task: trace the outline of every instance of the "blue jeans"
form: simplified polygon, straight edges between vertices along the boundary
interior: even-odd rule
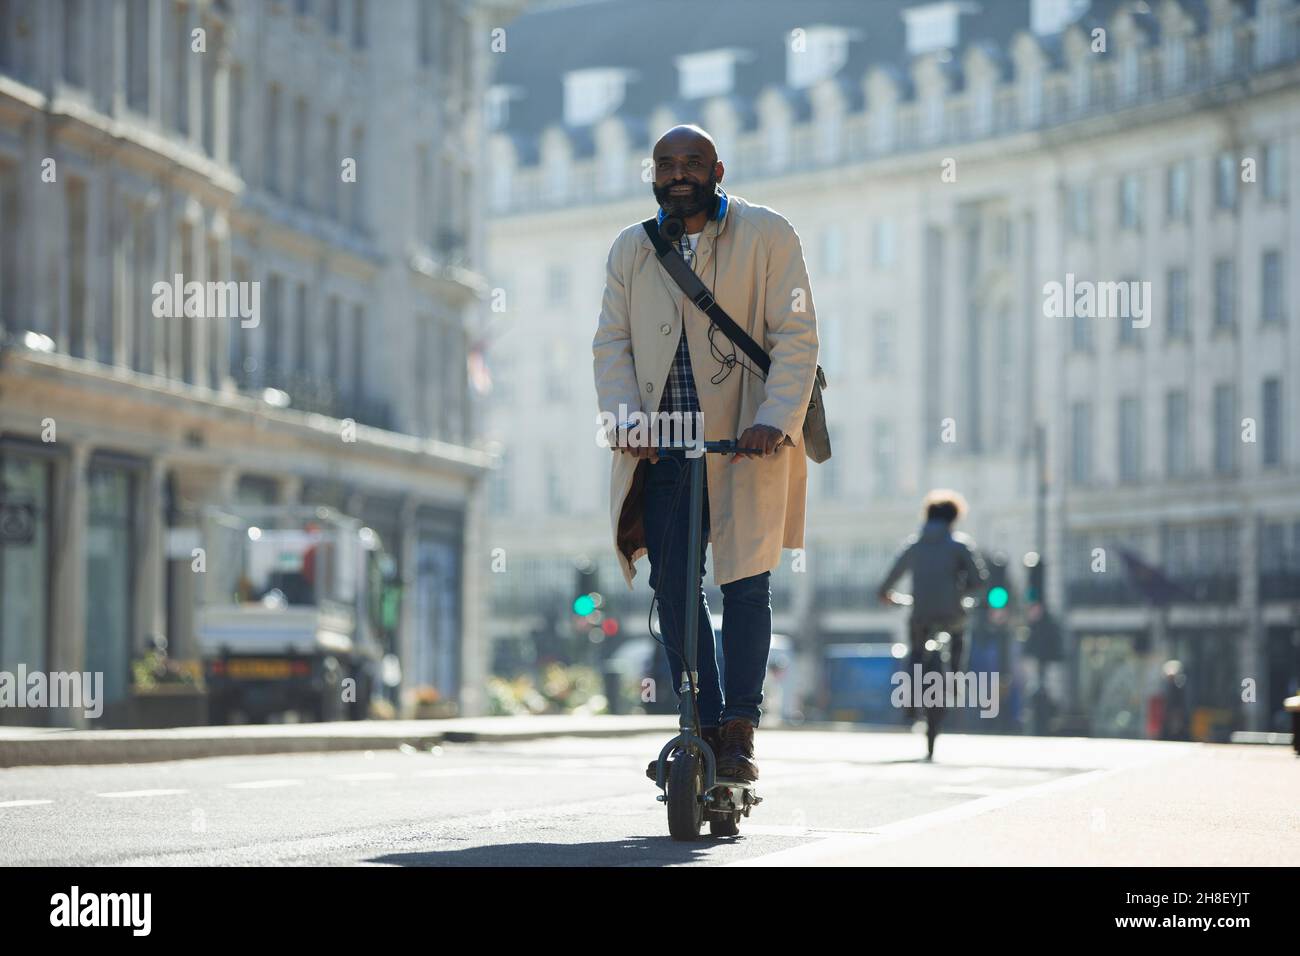
[[[732,718],[743,718],[758,727],[772,631],[769,571],[722,585],[723,607],[722,642],[725,683],[725,706],[716,651],[717,638],[713,630],[703,587],[709,520],[706,473],[700,556],[700,577],[689,600],[698,616],[698,704],[701,727],[716,727]],[[685,565],[689,531],[690,492],[688,462],[680,457],[662,457],[655,463],[641,463],[648,470],[644,487],[644,527],[650,567],[650,583],[658,602],[659,618],[675,692],[681,697],[678,687],[684,667],[682,653],[687,603]]]

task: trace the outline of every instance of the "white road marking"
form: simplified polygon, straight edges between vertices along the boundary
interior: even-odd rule
[[[849,854],[914,835],[937,826],[973,817],[1007,806],[1025,798],[1055,791],[1071,789],[1097,782],[1126,768],[1112,768],[1081,773],[1030,786],[1011,789],[995,794],[851,835],[837,835],[803,846],[779,851],[755,858],[731,862],[725,866],[785,866],[822,865],[838,861],[842,865]]]
[[[182,789],[149,789],[143,790],[100,793],[96,796],[108,798],[119,798],[142,797],[184,794],[190,791]]]
[[[31,799],[29,800],[17,800],[0,802],[0,808],[49,804],[54,801],[46,799]]]
[[[304,783],[302,779],[270,779],[266,780],[250,781],[230,784],[226,785],[230,789],[262,789],[284,787],[300,785]]]
[[[394,779],[397,774],[389,772],[357,772],[330,776],[328,779],[340,781],[362,782],[366,781]]]

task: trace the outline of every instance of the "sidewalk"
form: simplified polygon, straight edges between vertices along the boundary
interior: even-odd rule
[[[677,725],[675,716],[551,716],[491,717],[396,721],[350,721],[304,724],[270,724],[143,730],[88,731],[42,728],[0,728],[0,768],[20,766],[150,762],[211,757],[398,748],[402,743],[420,749],[444,742],[515,741],[554,736],[621,736],[653,732],[671,734]]]

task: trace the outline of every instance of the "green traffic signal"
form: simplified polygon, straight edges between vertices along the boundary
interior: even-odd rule
[[[989,608],[998,609],[1004,608],[1007,604],[1009,599],[1009,593],[1005,587],[996,586],[989,589],[987,597],[987,601]]]
[[[580,616],[585,616],[591,613],[595,608],[595,602],[590,594],[584,594],[577,597],[573,603],[573,612]]]

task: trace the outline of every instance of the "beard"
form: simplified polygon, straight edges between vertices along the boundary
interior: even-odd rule
[[[667,216],[685,218],[703,212],[710,211],[715,201],[718,180],[712,171],[708,181],[703,184],[690,180],[685,180],[668,184],[662,188],[652,183],[652,190],[657,201]],[[691,193],[682,195],[672,195],[670,191],[675,187],[684,185],[692,188]]]

